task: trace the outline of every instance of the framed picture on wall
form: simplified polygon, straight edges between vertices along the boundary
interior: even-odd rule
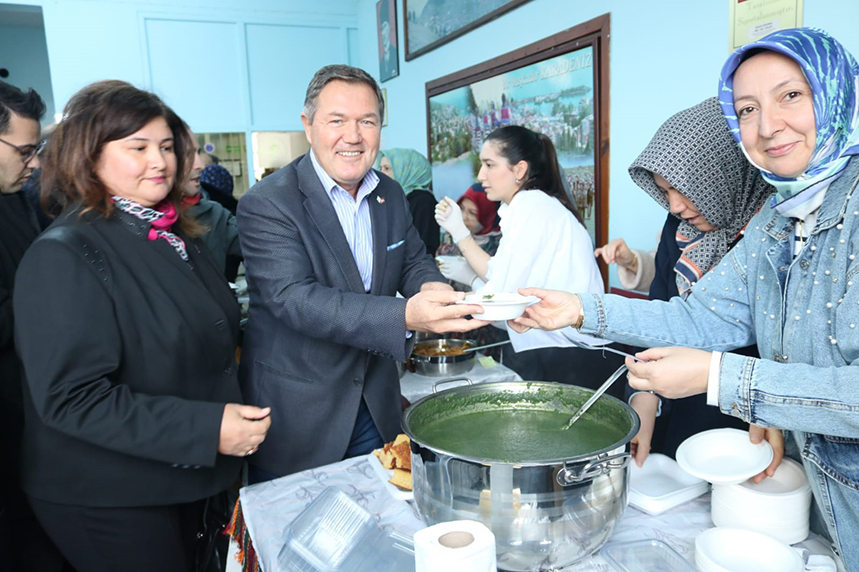
[[[403,0],[405,16],[404,20],[405,32],[405,60],[408,61],[432,50],[480,26],[529,1],[530,0]]]
[[[540,41],[426,84],[428,153],[432,166],[433,189],[437,200],[447,196],[456,200],[475,182],[480,166],[479,153],[485,137],[493,130],[511,124],[520,125],[549,136],[555,145],[570,197],[584,218],[585,225],[595,245],[606,244],[608,236],[609,63],[609,15],[606,14]],[[601,264],[604,282],[608,284],[606,266]]]
[[[380,82],[384,82],[399,75],[399,69],[397,39],[396,0],[379,0],[376,5],[379,55]]]

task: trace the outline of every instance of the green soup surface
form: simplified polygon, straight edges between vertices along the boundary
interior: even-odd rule
[[[431,447],[459,455],[484,458],[511,463],[568,458],[590,453],[609,447],[625,437],[625,432],[600,422],[586,414],[567,430],[562,429],[570,419],[570,413],[555,411],[528,409],[488,409],[464,413],[431,421],[414,433],[417,438]]]

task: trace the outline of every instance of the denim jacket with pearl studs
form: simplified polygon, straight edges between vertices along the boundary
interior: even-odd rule
[[[816,494],[824,493],[824,515],[835,537],[835,520],[842,547],[847,549],[846,562],[859,570],[859,191],[859,157],[852,159],[840,177],[831,184],[819,211],[816,225],[799,255],[793,258],[794,222],[766,205],[748,224],[744,239],[694,286],[688,300],[674,299],[669,302],[649,302],[609,296],[582,295],[585,319],[581,331],[624,343],[650,347],[675,345],[725,351],[757,343],[761,359],[727,353],[723,354],[720,370],[719,405],[722,412],[756,424],[793,430],[812,481],[817,481]]]

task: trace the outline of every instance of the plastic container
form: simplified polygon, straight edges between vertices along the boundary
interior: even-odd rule
[[[415,570],[413,539],[394,532],[382,530],[371,514],[359,506],[345,493],[334,487],[328,487],[297,517],[286,531],[285,544],[278,557],[278,570],[285,572],[411,572]]]
[[[661,541],[652,539],[634,541],[611,543],[603,547],[600,553],[615,569],[624,572],[650,572],[654,571],[667,572],[695,572],[695,567],[668,545]]]
[[[651,515],[657,515],[706,493],[709,489],[709,483],[685,472],[680,467],[673,459],[661,454],[650,454],[641,469],[636,464],[631,464],[630,479],[629,504]]]

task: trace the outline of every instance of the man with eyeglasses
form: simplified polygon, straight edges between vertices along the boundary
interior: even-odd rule
[[[44,533],[29,508],[19,484],[20,444],[24,422],[22,373],[14,348],[12,302],[15,273],[22,257],[39,232],[35,214],[22,188],[39,164],[39,153],[42,149],[40,121],[46,109],[41,97],[32,89],[27,92],[0,80],[0,568],[6,565],[15,570],[35,570],[58,571],[63,569],[62,557]]]

